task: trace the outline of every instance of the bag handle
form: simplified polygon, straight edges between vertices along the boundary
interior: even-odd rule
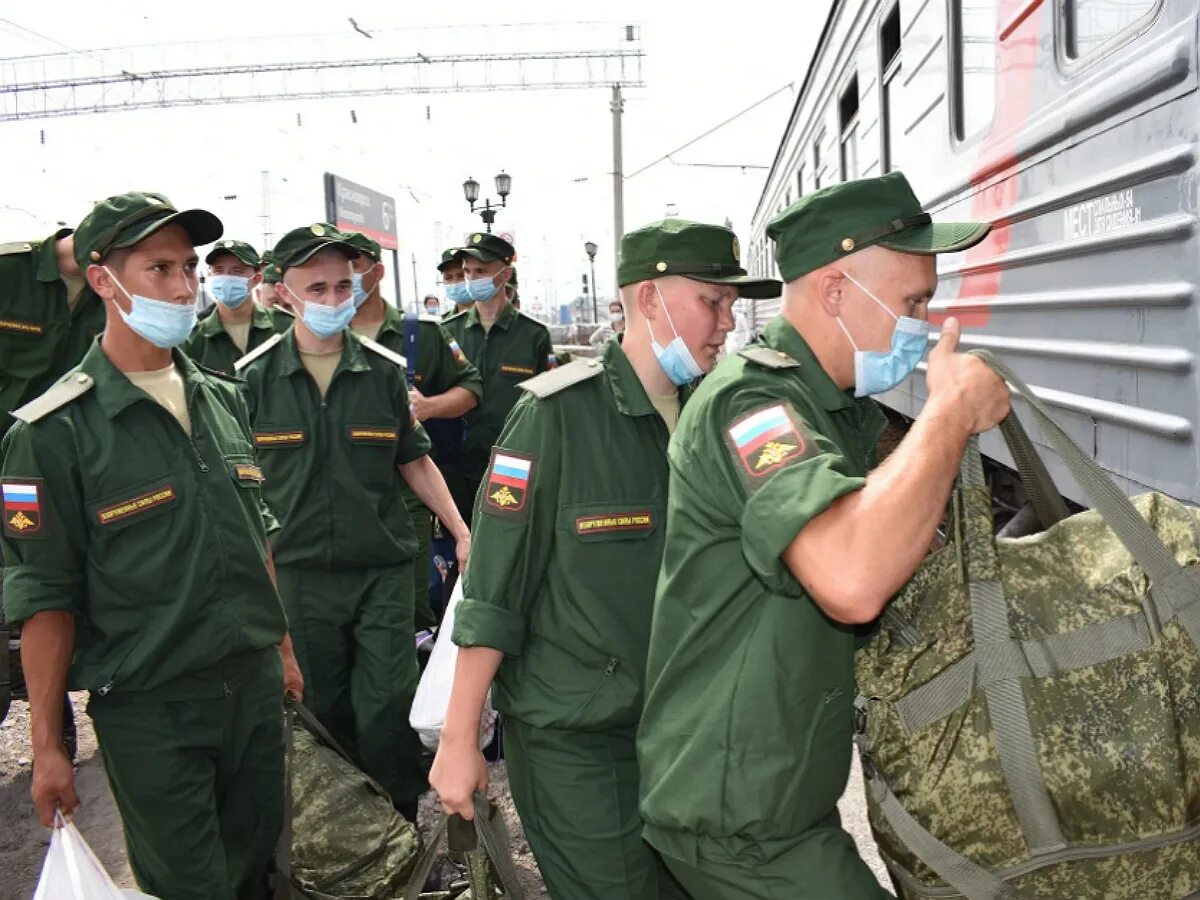
[[[524,894],[520,884],[507,839],[502,834],[491,818],[499,813],[483,793],[476,791],[473,798],[475,815],[473,821],[477,844],[482,844],[485,853],[500,880],[506,900],[524,900]],[[460,817],[443,814],[430,835],[423,851],[405,887],[404,900],[417,900],[439,851],[442,840],[452,819],[456,825],[469,830],[470,826]]]
[[[275,870],[273,890],[274,900],[291,900],[293,893],[291,886],[291,865],[293,834],[293,805],[292,776],[294,765],[294,737],[295,699],[289,694],[285,697],[284,718],[285,743],[283,823],[275,854]]]
[[[1052,417],[1042,402],[1025,382],[988,350],[970,350],[970,354],[977,356],[1018,391],[1033,411],[1042,430],[1072,475],[1088,495],[1098,512],[1153,582],[1168,582],[1183,570],[1172,551],[1167,547],[1104,470],[1080,449]]]

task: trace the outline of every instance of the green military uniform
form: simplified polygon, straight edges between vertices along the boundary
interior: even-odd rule
[[[855,631],[826,617],[780,558],[799,532],[840,497],[863,488],[885,420],[874,402],[838,388],[794,326],[782,316],[767,325],[762,341],[723,361],[702,385],[683,414],[670,448],[671,479],[664,564],[657,593],[648,663],[646,701],[638,743],[646,837],[696,900],[736,898],[865,898],[886,896],[839,822],[836,805],[848,780],[851,742]],[[869,245],[930,254],[982,239],[986,225],[931,226],[901,175],[833,187],[804,198],[770,224],[780,271],[789,282]]]
[[[73,234],[71,229],[61,229],[42,241],[0,243],[0,437],[14,424],[9,412],[39,395],[68,369],[78,364],[95,336],[103,330],[105,317],[103,302],[85,284],[73,307],[68,303],[67,288],[57,264],[56,241]]]
[[[676,893],[667,874],[657,872],[655,856],[642,841],[635,736],[640,715],[652,604],[665,536],[668,430],[619,342],[611,341],[600,359],[581,360],[528,381],[495,449],[477,503],[473,551],[452,639],[461,646],[489,646],[505,652],[493,689],[494,704],[504,714],[506,757],[513,798],[551,896],[566,898],[653,898]],[[654,266],[667,260],[675,272],[694,271],[757,296],[778,292],[778,283],[747,278],[734,256],[736,240],[728,229],[673,220],[630,232],[622,242],[623,285],[659,276]]]
[[[524,381],[555,366],[549,332],[545,325],[525,315],[506,303],[488,331],[480,321],[477,306],[446,319],[442,324],[478,370],[483,380],[483,402],[466,415],[466,433],[462,449],[446,466],[447,483],[463,516],[470,521],[476,495],[493,446],[499,436],[508,415],[520,397],[519,385]],[[507,242],[493,234],[475,233],[460,251],[483,261],[500,260],[511,262],[515,252]]]
[[[97,340],[78,365],[44,395],[19,410],[3,446],[5,612],[17,622],[47,610],[64,610],[76,616],[75,646],[67,685],[92,692],[88,712],[93,718],[108,777],[122,817],[131,866],[143,890],[167,900],[266,897],[266,874],[282,821],[282,675],[278,647],[286,631],[285,615],[268,571],[267,530],[276,526],[261,498],[262,473],[251,442],[246,408],[238,384],[200,369],[178,350],[172,356],[184,382],[192,433],[113,365]],[[220,222],[201,210],[177,214],[160,195],[131,194],[102,201],[80,225],[75,247],[82,269],[118,246],[131,246],[170,222],[182,224],[196,243],[220,237]]]
[[[277,316],[274,310],[267,309],[248,297],[246,303],[252,304],[253,310],[249,325],[245,350],[238,348],[221,318],[219,303],[212,313],[199,323],[183,349],[193,360],[205,367],[226,374],[232,374],[237,360],[269,339],[272,335],[286,331],[294,323],[290,316]],[[263,266],[263,261],[251,245],[241,241],[221,240],[207,256],[205,261],[211,265],[213,258],[222,253],[229,253],[256,270]]]
[[[412,377],[413,387],[426,396],[440,395],[454,387],[464,387],[478,399],[482,397],[482,381],[476,368],[469,362],[456,341],[443,329],[438,318],[423,316],[417,322],[416,338],[417,350]],[[435,627],[438,623],[429,601],[429,569],[427,564],[431,535],[431,512],[419,499],[406,482],[402,482],[401,489],[418,543],[413,570],[415,610],[415,626],[419,629]],[[411,349],[406,345],[405,315],[384,301],[384,318],[374,339],[379,344],[407,359]],[[381,258],[380,244],[360,233],[352,233],[347,236],[350,245],[377,261]]]
[[[403,479],[397,467],[429,452],[429,439],[410,413],[404,369],[387,349],[345,331],[341,358],[323,398],[302,363],[294,329],[262,345],[238,364],[246,383],[253,434],[266,477],[264,496],[282,526],[272,537],[280,593],[289,617],[294,648],[306,682],[306,704],[400,806],[411,802],[424,788],[419,742],[407,722],[418,675],[413,634],[412,565],[417,543],[401,491]],[[355,253],[331,225],[291,231],[276,245],[276,259],[283,272],[331,245]]]

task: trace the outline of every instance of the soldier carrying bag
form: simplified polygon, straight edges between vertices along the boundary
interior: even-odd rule
[[[925,562],[885,614],[880,632],[857,655],[856,739],[863,761],[873,831],[896,887],[904,898],[1099,898],[1118,900],[1200,897],[1200,526],[1197,511],[1157,492],[1130,499],[1076,446],[1025,384],[987,352],[976,352],[1018,390],[1035,414],[1041,429],[1096,508],[1070,517],[1014,414],[1002,426],[1044,531],[1026,538],[996,538],[977,439],[969,444],[953,501],[951,541]]]

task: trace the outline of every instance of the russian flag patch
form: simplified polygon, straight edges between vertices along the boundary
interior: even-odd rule
[[[494,448],[491,461],[485,481],[483,508],[494,513],[510,515],[526,512],[526,502],[535,464],[534,458],[511,451]]]
[[[807,445],[788,412],[782,404],[776,404],[753,412],[733,423],[727,432],[744,467],[751,476],[762,477],[775,470],[789,460],[804,454]]]
[[[0,493],[2,497],[4,532],[11,537],[26,538],[43,536],[45,523],[41,500],[41,488],[40,479],[25,479],[0,482]]]

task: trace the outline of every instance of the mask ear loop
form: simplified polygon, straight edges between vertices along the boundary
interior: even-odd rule
[[[673,332],[673,336],[672,341],[680,336],[674,324],[666,302],[656,282],[652,282],[659,299],[665,315]],[[651,335],[652,341],[655,340],[651,329]],[[649,329],[649,320],[647,320],[647,326]]]
[[[841,272],[842,275],[882,308],[898,323],[900,317],[891,311],[882,301],[866,288],[847,272]]]

